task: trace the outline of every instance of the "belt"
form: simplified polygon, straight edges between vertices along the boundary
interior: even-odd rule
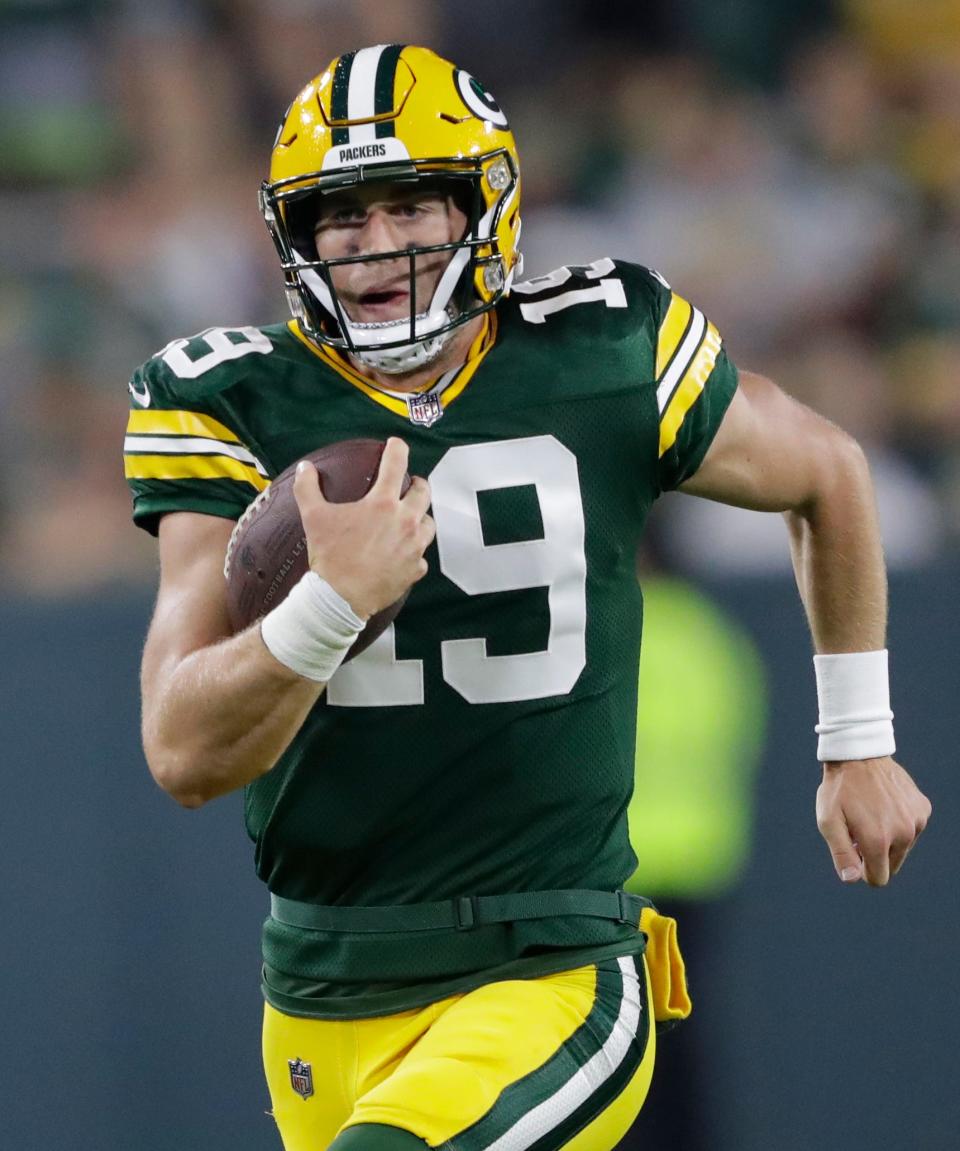
[[[491,924],[569,916],[600,918],[638,927],[641,911],[654,905],[644,897],[620,890],[614,892],[570,889],[480,896],[461,896],[443,901],[390,906],[322,905],[287,899],[271,893],[271,915],[274,920],[285,925],[327,932],[380,933],[440,930],[467,930]]]

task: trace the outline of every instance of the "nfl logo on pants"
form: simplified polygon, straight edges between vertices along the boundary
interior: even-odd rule
[[[288,1061],[292,1089],[305,1100],[314,1094],[314,1090],[311,1065],[303,1061],[299,1057]]]

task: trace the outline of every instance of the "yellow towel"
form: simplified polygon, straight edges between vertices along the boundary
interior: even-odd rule
[[[686,1019],[692,1011],[692,1003],[688,994],[684,961],[678,945],[676,920],[660,914],[653,907],[646,907],[642,910],[639,926],[647,938],[645,953],[651,981],[654,1017],[657,1022]]]

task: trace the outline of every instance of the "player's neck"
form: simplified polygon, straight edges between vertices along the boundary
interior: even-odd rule
[[[406,393],[420,391],[444,374],[462,365],[467,360],[471,346],[476,339],[485,321],[485,315],[480,315],[455,330],[439,356],[419,370],[398,374],[390,374],[376,370],[350,354],[349,361],[355,370],[385,390]]]

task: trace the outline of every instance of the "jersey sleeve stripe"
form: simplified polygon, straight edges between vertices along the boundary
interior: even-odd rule
[[[160,410],[132,409],[128,415],[127,434],[167,434],[203,437],[229,443],[240,443],[238,436],[223,424],[209,416],[189,411],[174,410],[168,411]]]
[[[719,333],[712,323],[707,322],[704,338],[692,362],[680,382],[663,413],[660,424],[659,457],[663,456],[673,445],[685,417],[701,393],[715,365],[722,343]]]
[[[685,299],[673,293],[669,307],[658,332],[656,364],[656,380],[660,380],[674,356],[689,325],[692,307]]]
[[[673,394],[679,386],[698,353],[707,327],[707,322],[702,312],[694,307],[691,311],[690,321],[682,341],[662,378],[658,383],[657,394],[658,409],[662,417],[670,404]]]
[[[257,458],[240,444],[229,444],[210,439],[193,437],[145,436],[128,436],[124,440],[124,451],[128,454],[181,455],[217,455],[229,457],[254,467],[264,478],[269,478],[266,470]]]
[[[258,492],[266,488],[269,482],[255,467],[225,455],[183,454],[129,454],[124,457],[126,479],[139,480],[229,479],[248,483]]]

